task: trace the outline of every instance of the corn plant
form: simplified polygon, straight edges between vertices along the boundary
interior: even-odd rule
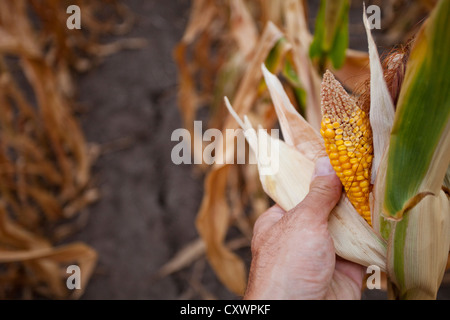
[[[267,194],[285,210],[290,210],[306,196],[313,172],[314,160],[321,155],[327,154],[345,189],[345,193],[330,215],[329,228],[338,255],[348,260],[367,266],[376,265],[388,274],[390,299],[435,299],[444,273],[450,247],[450,209],[448,188],[443,185],[450,161],[450,81],[447,74],[450,69],[449,44],[446,37],[450,32],[450,1],[442,0],[436,6],[414,39],[396,104],[392,98],[367,21],[367,16],[363,16],[368,38],[370,62],[370,110],[364,110],[356,98],[347,93],[329,71],[325,72],[322,83],[321,100],[322,118],[320,134],[296,111],[278,78],[263,65],[262,70],[276,110],[285,141],[270,141],[279,145],[280,160],[279,169],[274,175],[259,175],[262,185]],[[226,105],[245,131],[245,135],[257,158],[264,157],[258,153],[257,144],[272,138],[254,130],[250,121],[246,116],[242,122],[226,99]],[[401,55],[395,61],[402,61]]]

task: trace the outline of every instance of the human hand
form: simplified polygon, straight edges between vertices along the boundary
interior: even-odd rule
[[[285,212],[278,206],[274,206],[261,215],[255,223],[252,244],[252,260],[247,290],[244,299],[360,299],[363,275],[364,270],[362,266],[345,260],[336,256],[333,242],[328,229],[328,216],[341,197],[342,184],[331,166],[328,157],[317,159],[315,173],[310,186],[310,191],[303,201],[290,211]]]

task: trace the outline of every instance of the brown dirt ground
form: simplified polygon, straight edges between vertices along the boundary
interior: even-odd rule
[[[89,220],[85,228],[72,239],[84,241],[95,248],[99,254],[99,263],[82,299],[203,299],[207,294],[188,282],[193,273],[201,275],[197,280],[201,281],[210,294],[219,299],[238,299],[220,284],[204,258],[194,266],[157,281],[151,280],[154,273],[183,246],[197,237],[194,221],[202,196],[202,177],[189,166],[176,166],[171,162],[170,153],[174,144],[170,140],[172,130],[182,127],[176,103],[177,69],[172,57],[172,50],[181,37],[187,21],[190,1],[184,0],[163,1],[159,0],[129,0],[125,2],[137,16],[136,26],[128,36],[147,38],[149,46],[139,50],[123,51],[107,58],[98,68],[80,77],[80,101],[88,110],[82,117],[82,124],[88,141],[112,147],[97,160],[94,171],[102,196],[99,202],[88,208]],[[367,50],[363,28],[352,28],[350,47],[362,50]],[[361,12],[360,8],[353,8],[350,23],[359,23]],[[385,298],[381,292],[365,292],[364,299]],[[310,17],[314,17],[318,6],[314,4],[310,6]],[[242,254],[248,258],[249,254],[247,250]]]

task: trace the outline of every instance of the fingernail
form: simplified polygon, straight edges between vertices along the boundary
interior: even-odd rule
[[[315,165],[315,172],[314,170],[313,178],[317,176],[326,176],[330,175],[335,174],[335,172],[332,166],[328,157],[322,157],[318,159],[317,158]]]

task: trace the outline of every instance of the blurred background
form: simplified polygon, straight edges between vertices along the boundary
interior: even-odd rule
[[[172,132],[179,128],[189,128],[195,118],[212,127],[223,128],[221,99],[225,92],[231,97],[236,96],[245,63],[254,52],[248,52],[236,36],[236,32],[258,39],[270,19],[283,30],[282,0],[269,2],[254,0],[233,1],[83,0],[76,1],[21,0],[0,2],[0,158],[2,178],[0,182],[0,299],[56,298],[109,299],[240,299],[239,295],[217,275],[206,257],[205,245],[199,238],[196,222],[205,193],[205,178],[210,167],[172,164],[171,153],[176,142],[171,141]],[[372,30],[380,53],[385,54],[407,41],[434,5],[434,1],[381,0],[365,2],[381,7],[381,30]],[[271,203],[266,197],[249,197],[245,205],[224,220],[226,248],[247,268],[251,258],[249,242],[253,220]],[[349,49],[367,52],[367,42],[362,20],[362,2],[352,0],[349,13]],[[244,176],[256,177],[250,169],[236,169],[236,186],[230,197],[258,194],[257,180],[243,191],[238,182]],[[67,265],[79,264],[82,274],[82,289],[71,291],[66,289]],[[320,1],[303,1],[309,29],[313,35]],[[67,6],[77,4],[81,11],[81,30],[67,28]],[[382,290],[364,290],[363,299],[386,299],[386,293]],[[447,272],[438,299],[450,299],[450,279]],[[363,75],[368,61],[362,56],[357,68]],[[274,115],[266,111],[258,114],[267,121],[274,121]],[[294,85],[293,93],[301,110],[301,95]],[[254,29],[246,28],[250,16]]]

